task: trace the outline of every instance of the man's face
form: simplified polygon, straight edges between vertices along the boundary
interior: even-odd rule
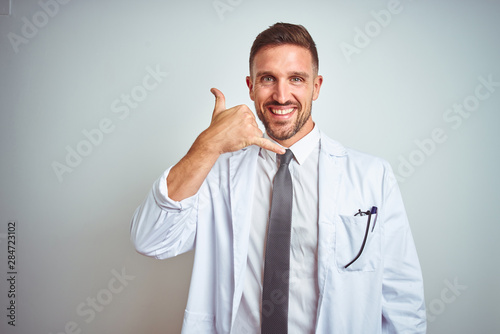
[[[264,125],[269,136],[288,148],[312,130],[314,126],[311,116],[312,101],[317,99],[323,79],[321,76],[317,76],[314,70],[311,53],[305,48],[299,46],[286,44],[286,45],[266,47],[258,51],[252,65],[251,77],[246,78],[250,93],[250,98],[254,101],[257,114]]]

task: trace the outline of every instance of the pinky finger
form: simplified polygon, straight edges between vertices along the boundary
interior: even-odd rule
[[[278,154],[284,154],[286,150],[282,147],[265,138],[261,137],[256,137],[253,142],[252,144],[256,145],[267,150],[274,152]]]

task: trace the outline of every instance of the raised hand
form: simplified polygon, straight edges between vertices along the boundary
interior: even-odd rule
[[[168,196],[174,200],[179,201],[196,194],[209,172],[219,157],[223,153],[236,151],[251,145],[257,145],[265,149],[273,151],[279,154],[283,154],[285,149],[262,136],[262,131],[258,128],[255,117],[250,109],[245,104],[226,109],[224,94],[213,87],[211,91],[216,98],[215,105],[210,126],[198,136],[188,152],[170,171],[167,177]]]
[[[267,139],[262,137],[263,133],[258,127],[255,116],[249,108],[245,105],[240,105],[227,109],[225,105],[225,95],[219,90],[213,87],[211,91],[214,95],[216,100],[211,122],[210,126],[202,135],[206,141],[211,143],[211,147],[216,150],[219,154],[223,153],[236,151],[251,145],[256,145],[279,154],[284,154],[284,149],[280,146]]]

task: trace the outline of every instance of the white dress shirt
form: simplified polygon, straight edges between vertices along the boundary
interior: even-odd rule
[[[290,148],[294,156],[289,165],[293,187],[292,226],[291,238],[288,333],[314,333],[319,291],[317,279],[318,202],[318,163],[320,144],[320,131],[315,127],[312,131],[292,146]],[[241,303],[237,313],[233,329],[235,333],[260,333],[261,321],[261,300],[265,253],[265,243],[270,213],[273,180],[279,166],[275,153],[264,149],[260,149],[258,161],[251,221],[249,246],[244,288]]]

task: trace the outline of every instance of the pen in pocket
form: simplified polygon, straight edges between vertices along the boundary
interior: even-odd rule
[[[358,253],[353,260],[343,267],[347,268],[357,260],[361,255],[364,249],[366,243],[370,228],[370,224],[372,215],[376,215],[375,216],[373,224],[371,231],[373,232],[378,214],[377,215],[378,210],[376,206],[372,206],[371,210],[367,210],[366,212],[363,212],[359,209],[357,213],[353,216],[361,215],[360,216],[368,215],[367,223],[365,233],[361,247]]]

